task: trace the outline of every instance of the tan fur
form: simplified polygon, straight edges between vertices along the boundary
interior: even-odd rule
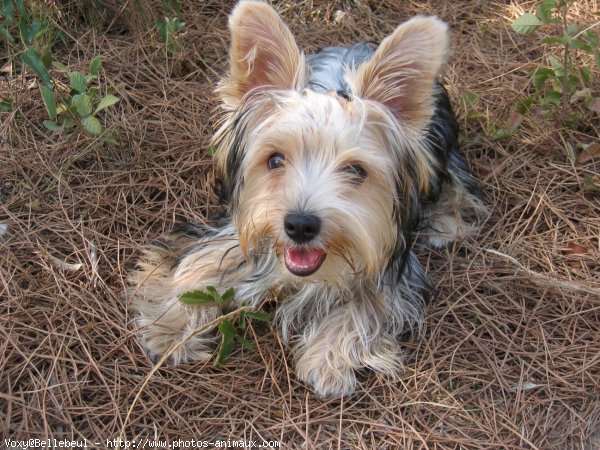
[[[379,102],[396,112],[398,120],[416,130],[424,129],[433,113],[433,107],[431,94],[434,83],[449,55],[448,25],[436,18],[418,16],[398,26],[393,33],[382,41],[372,58],[355,71],[348,74],[349,80],[353,86],[353,90],[359,97]]]
[[[366,367],[389,376],[397,375],[401,367],[400,349],[393,336],[384,333],[385,310],[382,296],[368,291],[358,293],[352,301],[340,306],[322,319],[311,322],[297,342],[294,348],[296,356],[296,371],[299,378],[310,384],[324,397],[347,395],[354,391],[356,382],[355,371]]]
[[[243,169],[253,175],[246,180],[240,199],[239,213],[235,219],[238,224],[242,250],[247,253],[249,248],[261,248],[260,239],[279,243],[283,238],[283,217],[290,210],[306,209],[319,211],[325,220],[321,244],[329,255],[319,273],[320,278],[331,278],[344,283],[342,272],[353,278],[357,273],[372,279],[378,277],[382,266],[389,257],[395,241],[395,226],[389,213],[394,201],[395,164],[385,145],[374,140],[380,133],[375,125],[371,131],[367,129],[371,123],[362,103],[357,101],[352,110],[342,107],[337,99],[308,92],[304,95],[296,94],[278,99],[279,111],[264,118],[254,137],[247,145],[247,165]],[[343,182],[343,167],[349,162],[361,162],[370,174],[369,180],[362,186],[355,187]],[[270,154],[279,149],[286,149],[286,169],[279,175],[270,173],[265,162]]]
[[[235,238],[228,237],[211,239],[199,250],[189,253],[189,249],[198,249],[197,242],[189,238],[174,235],[167,236],[161,245],[155,245],[148,248],[138,263],[138,268],[130,277],[131,290],[130,294],[134,299],[133,308],[139,312],[136,321],[141,336],[141,340],[152,356],[163,355],[196,328],[215,319],[222,312],[216,307],[197,307],[184,305],[179,299],[180,295],[189,291],[204,289],[209,285],[234,285],[244,273],[233,269],[244,262]],[[175,363],[193,360],[204,360],[211,357],[214,340],[211,336],[197,336],[171,354]]]
[[[232,109],[238,106],[242,98],[252,90],[266,87],[271,88],[299,88],[305,81],[304,59],[290,31],[275,11],[265,3],[253,1],[244,1],[239,3],[230,17],[229,24],[232,34],[232,40],[230,50],[230,75],[220,86],[218,91],[225,107]]]

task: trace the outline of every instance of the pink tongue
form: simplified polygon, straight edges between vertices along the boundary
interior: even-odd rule
[[[318,267],[323,261],[325,254],[323,251],[315,249],[302,249],[287,247],[285,250],[285,257],[288,268],[293,271],[308,272]]]

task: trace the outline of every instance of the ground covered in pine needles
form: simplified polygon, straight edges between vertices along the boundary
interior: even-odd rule
[[[484,188],[490,215],[480,235],[446,251],[420,254],[437,287],[423,338],[405,341],[405,372],[397,382],[366,371],[356,394],[341,401],[320,401],[294,376],[289,355],[274,329],[259,323],[246,334],[256,344],[256,351],[237,350],[221,369],[205,363],[173,366],[168,362],[151,374],[154,365],[137,342],[125,293],[127,272],[133,267],[141,246],[182,221],[202,222],[222,209],[215,201],[209,141],[215,125],[215,84],[226,68],[228,37],[225,20],[232,5],[214,0],[182,3],[181,19],[187,23],[169,52],[153,24],[163,13],[159,0],[120,2],[108,0],[91,9],[88,2],[72,2],[53,13],[52,22],[67,35],[67,43],[54,46],[54,57],[72,70],[85,70],[94,56],[102,56],[101,90],[111,86],[121,102],[99,114],[103,125],[111,130],[115,144],[74,131],[53,133],[42,127],[47,115],[32,71],[22,69],[17,57],[1,56],[0,97],[16,107],[0,115],[0,435],[4,438],[87,439],[92,447],[107,447],[106,439],[234,440],[279,441],[282,448],[347,449],[464,448],[600,449],[600,198],[586,188],[585,178],[599,176],[600,160],[580,157],[583,147],[600,142],[598,114],[579,108],[580,122],[572,129],[561,129],[532,110],[511,138],[492,139],[490,131],[507,123],[519,101],[534,92],[529,75],[551,51],[561,56],[556,46],[539,44],[539,36],[520,37],[510,29],[511,21],[534,8],[536,2],[424,1],[275,2],[300,43],[309,53],[330,44],[382,39],[402,20],[418,13],[436,14],[451,23],[454,49],[445,80],[461,120],[464,150]],[[594,25],[599,4],[592,0],[574,2],[569,15],[574,24]],[[596,70],[591,88],[600,92],[600,79]]]

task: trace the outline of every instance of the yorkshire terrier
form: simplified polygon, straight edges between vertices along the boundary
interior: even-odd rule
[[[213,228],[187,227],[166,237],[147,248],[132,278],[134,302],[142,345],[154,356],[170,351],[175,363],[211,358],[216,338],[210,334],[195,335],[173,352],[173,346],[197,328],[220,316],[219,306],[188,306],[179,301],[181,294],[211,286],[234,289],[236,303],[259,307],[266,299],[277,297],[276,318],[283,340],[291,345],[297,378],[309,384],[323,398],[349,395],[356,389],[356,372],[364,367],[394,377],[402,366],[398,337],[421,326],[430,285],[412,246],[416,242],[438,249],[475,231],[484,214],[480,190],[459,150],[457,124],[447,93],[438,80],[449,55],[449,26],[435,17],[418,16],[401,24],[377,46],[364,42],[348,47],[330,47],[307,57],[300,51],[288,27],[269,4],[257,1],[240,1],[229,18],[231,40],[229,73],[217,88],[222,103],[223,119],[214,139],[216,164],[229,212],[223,225]]]

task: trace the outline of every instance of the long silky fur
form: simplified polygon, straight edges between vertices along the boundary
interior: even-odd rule
[[[357,371],[365,367],[393,377],[403,368],[397,337],[423,329],[425,305],[432,287],[412,248],[415,241],[438,248],[474,232],[485,213],[480,191],[458,149],[458,127],[445,90],[437,80],[448,55],[447,26],[436,18],[417,17],[400,26],[378,47],[365,43],[345,48],[333,47],[305,58],[285,25],[271,7],[262,2],[241,1],[231,16],[232,41],[230,74],[218,86],[225,112],[215,137],[217,169],[222,178],[221,193],[230,210],[219,227],[178,230],[147,248],[130,280],[141,340],[152,356],[171,351],[175,363],[209,358],[216,342],[211,334],[196,336],[175,352],[171,348],[193,329],[217,317],[220,312],[215,306],[190,307],[179,302],[180,294],[212,285],[234,289],[236,302],[257,308],[269,298],[277,301],[276,319],[283,338],[292,347],[297,375],[323,397],[346,395],[355,391]],[[303,278],[292,275],[282,263],[283,247],[291,245],[281,222],[289,210],[321,215],[324,230],[307,245],[328,252],[316,274]],[[286,154],[284,170],[268,172],[265,160],[276,142]],[[363,163],[368,174],[364,184],[338,168],[339,160]],[[337,149],[338,142],[351,142],[351,148]]]

